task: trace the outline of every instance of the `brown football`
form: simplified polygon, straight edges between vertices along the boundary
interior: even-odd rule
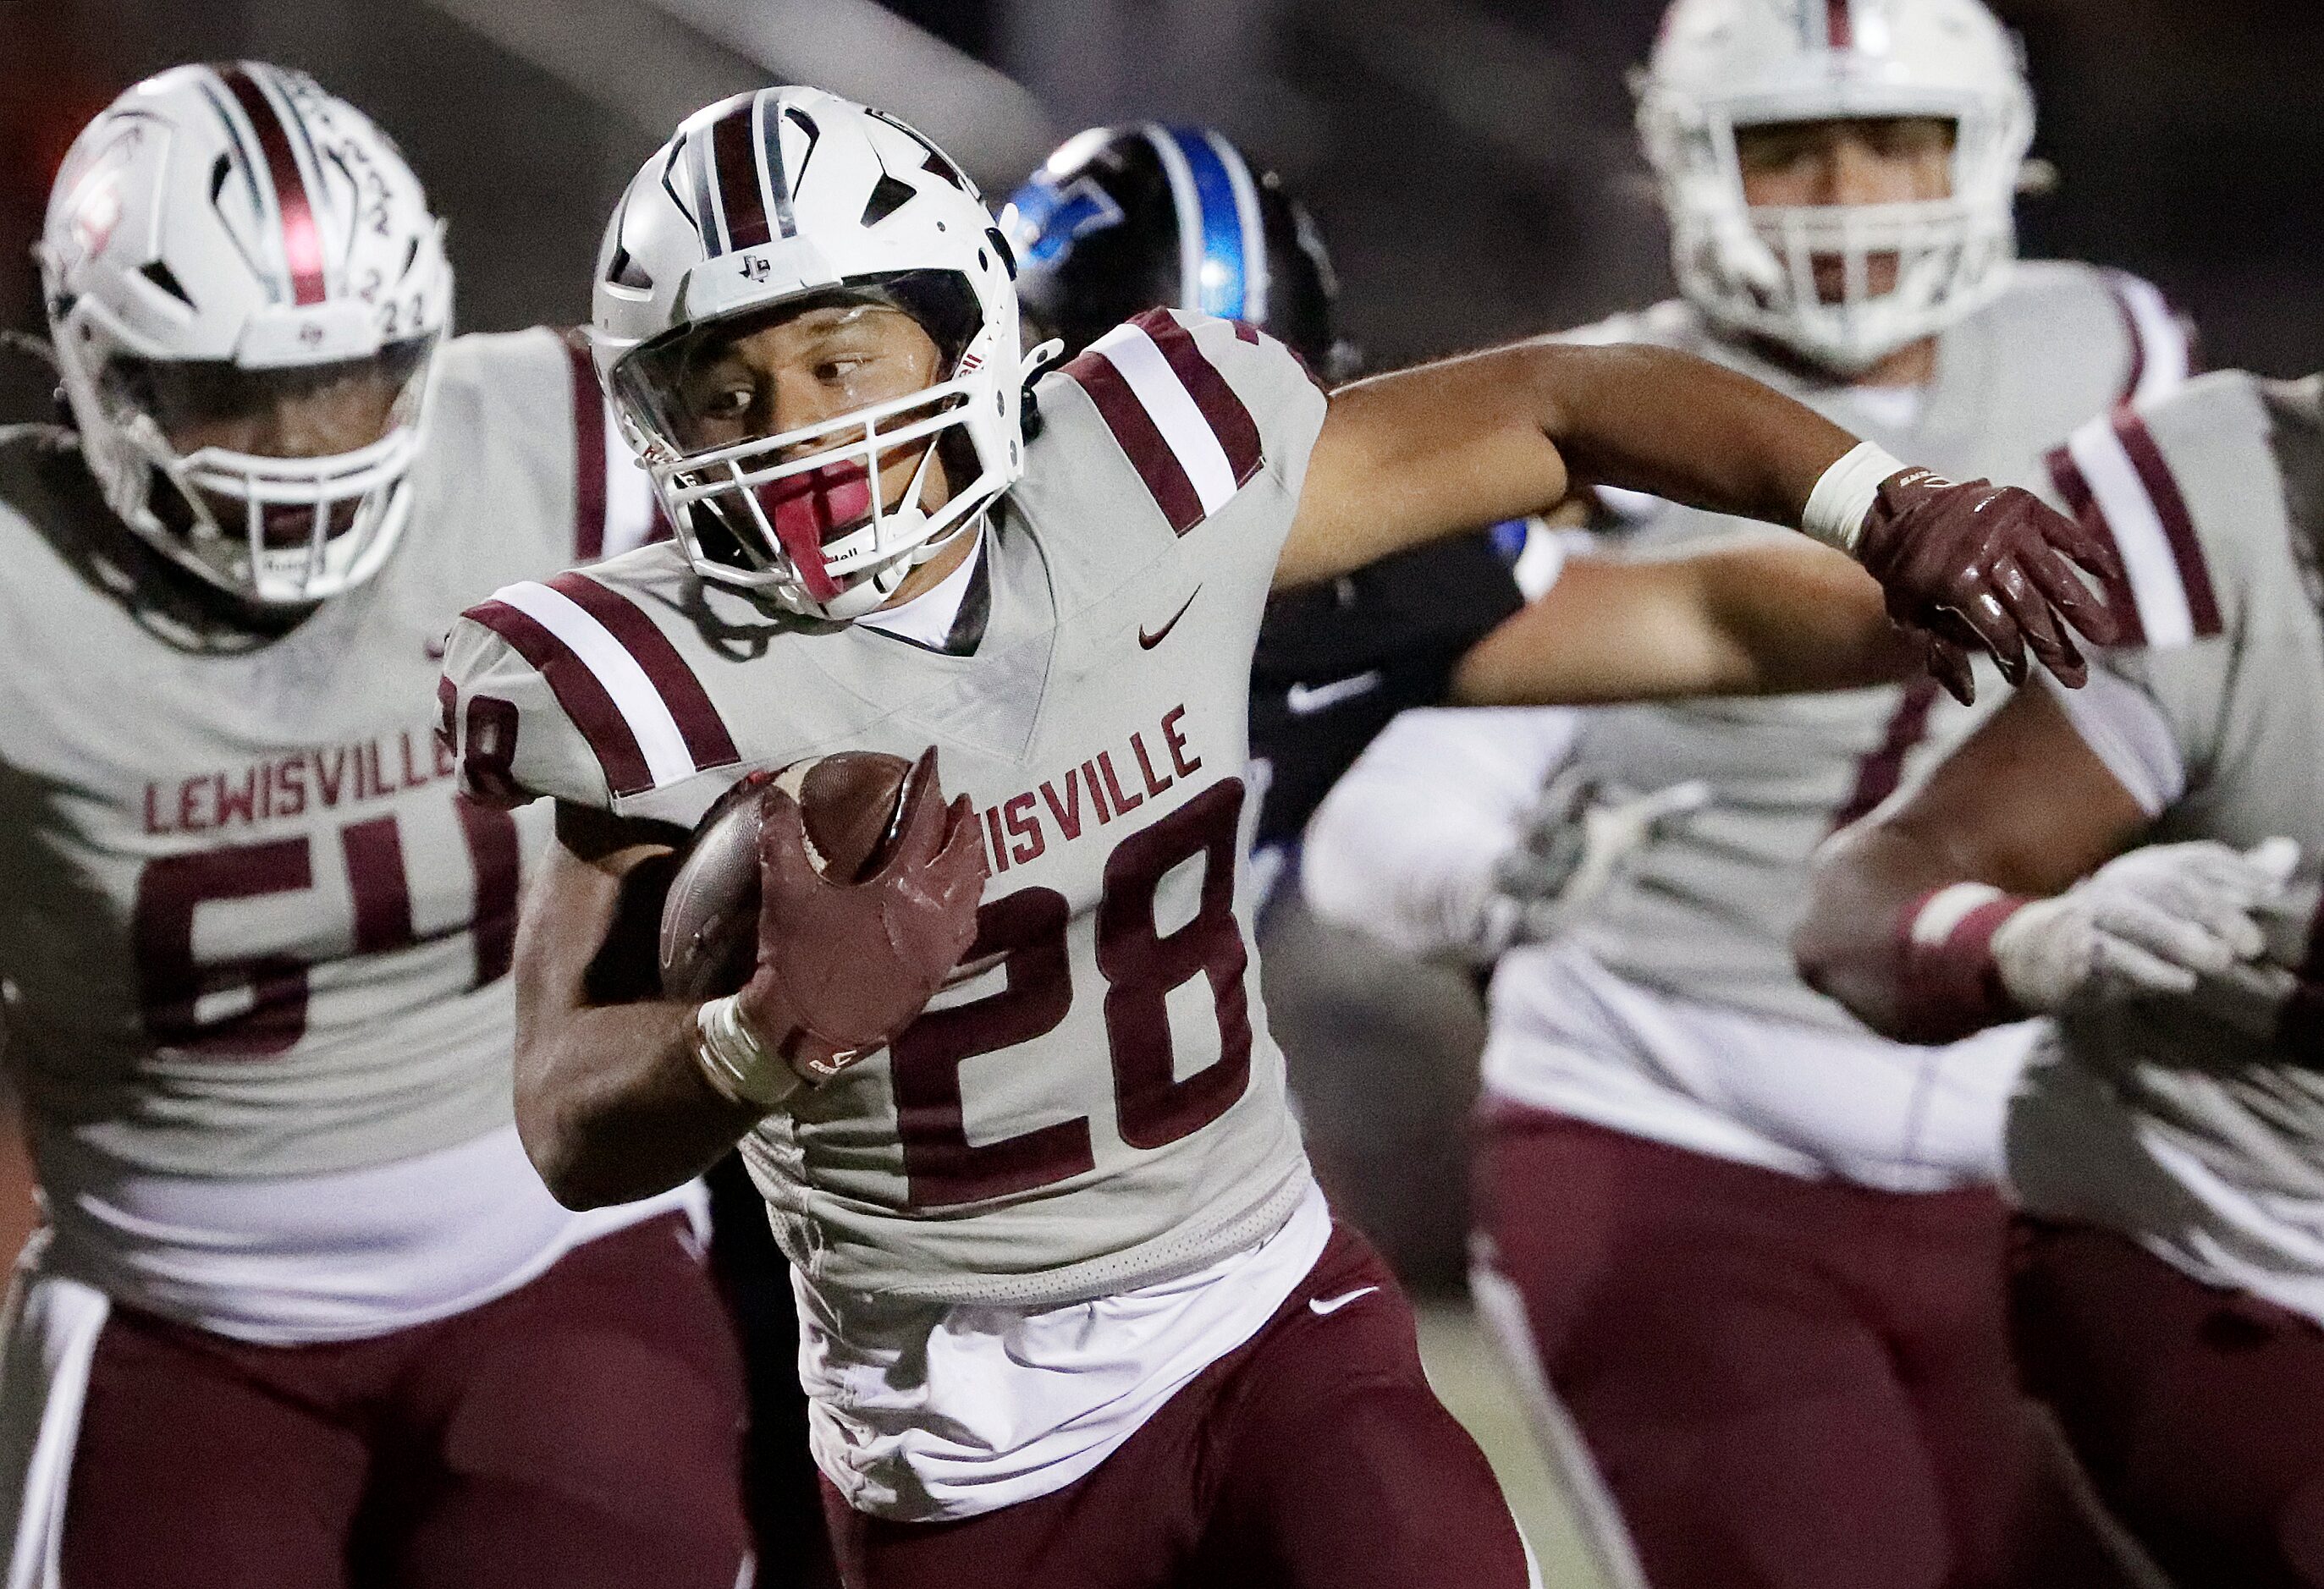
[[[664,903],[659,939],[662,987],[667,997],[696,1001],[733,993],[747,982],[755,967],[760,894],[759,850],[762,796],[770,784],[786,788],[799,804],[810,856],[825,876],[836,881],[860,881],[884,861],[900,824],[903,789],[913,763],[884,753],[847,750],[747,776],[708,810],[684,849]]]

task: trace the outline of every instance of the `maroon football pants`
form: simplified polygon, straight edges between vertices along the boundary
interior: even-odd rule
[[[2277,1589],[2324,1585],[2324,1332],[2307,1318],[2255,1298],[2201,1285],[2124,1236],[2089,1226],[2027,1223],[2022,1233],[2013,1297],[2019,1349],[2029,1387],[2051,1404],[2103,1497],[2181,1589]]]
[[[852,1511],[826,1486],[826,1506],[847,1589],[954,1589],[982,1584],[1047,1589],[1524,1589],[1529,1575],[1521,1538],[1482,1453],[1435,1399],[1420,1369],[1412,1313],[1391,1272],[1362,1237],[1341,1226],[1313,1271],[1259,1335],[1184,1387],[1093,1472],[1056,1492],[955,1523],[918,1524],[878,1520]]]
[[[1539,1365],[1580,1432],[1654,1589],[1932,1589],[2017,1583],[2057,1586],[2116,1582],[2114,1566],[2048,1482],[2033,1412],[2015,1384],[2005,1306],[2006,1209],[1987,1189],[1907,1196],[1796,1178],[1672,1147],[1555,1115],[1499,1104],[1484,1123],[1479,1197],[1491,1265],[1521,1298]]]
[[[733,1329],[680,1218],[669,1216],[583,1245],[530,1285],[460,1316],[370,1340],[283,1347],[238,1343],[129,1309],[116,1309],[97,1344],[68,1502],[61,1577],[73,1589],[733,1589],[748,1546],[740,1493],[742,1382]]]

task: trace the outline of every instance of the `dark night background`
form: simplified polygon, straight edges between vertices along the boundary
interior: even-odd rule
[[[586,314],[585,274],[600,223],[626,173],[687,106],[757,80],[793,74],[890,103],[958,151],[999,198],[1053,136],[1093,121],[1155,115],[1212,119],[1269,154],[1309,197],[1341,261],[1351,332],[1376,360],[1396,360],[1591,317],[1666,289],[1661,228],[1628,127],[1623,70],[1644,55],[1658,7],[1648,0],[898,0],[887,9],[949,45],[903,51],[856,0],[0,0],[0,317],[21,329],[39,323],[29,246],[54,165],[78,124],[138,76],[180,59],[250,53],[302,66],[370,110],[401,141],[450,225],[466,327],[498,328]],[[2089,257],[2150,275],[2197,317],[2209,361],[2293,374],[2324,361],[2324,6],[2300,0],[2006,0],[1999,8],[2025,38],[2041,111],[2037,152],[2060,170],[2059,189],[2022,207],[2028,253]],[[41,413],[44,381],[20,355],[0,363],[0,418]],[[1029,93],[969,65],[969,56],[1000,68]]]

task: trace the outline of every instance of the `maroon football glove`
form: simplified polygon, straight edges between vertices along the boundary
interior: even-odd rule
[[[820,1082],[887,1043],[914,1021],[973,941],[985,869],[973,807],[966,796],[945,803],[933,748],[924,753],[905,783],[896,839],[889,855],[859,882],[836,881],[825,876],[810,857],[802,813],[792,795],[771,784],[764,794],[760,850],[761,890],[757,969],[739,996],[739,1011],[763,1047],[780,1053],[807,1081]]]
[[[2076,565],[2103,583],[2121,578],[2114,549],[2105,540],[2020,488],[1998,488],[1983,480],[1953,483],[1918,467],[1898,472],[1881,484],[1855,554],[1883,587],[1890,617],[1928,638],[1931,671],[1964,703],[1974,697],[1969,651],[1989,651],[2013,685],[2027,676],[2026,650],[2070,686],[2083,684],[2087,669],[2071,631],[2101,647],[2117,638],[2118,627],[2104,602],[2075,572]]]

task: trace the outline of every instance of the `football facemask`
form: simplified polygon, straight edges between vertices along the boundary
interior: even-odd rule
[[[784,87],[735,96],[697,112],[641,169],[610,222],[600,253],[592,342],[624,434],[646,467],[697,574],[804,615],[844,621],[878,608],[952,536],[970,528],[1023,472],[1022,390],[1034,363],[1019,355],[1013,258],[972,183],[934,144],[886,114],[813,89]],[[807,419],[792,420],[779,403],[757,403],[757,433],[706,436],[688,413],[687,362],[788,316],[835,302],[874,303],[911,316],[939,350],[936,380],[902,391],[890,383],[841,403],[825,385]]]

